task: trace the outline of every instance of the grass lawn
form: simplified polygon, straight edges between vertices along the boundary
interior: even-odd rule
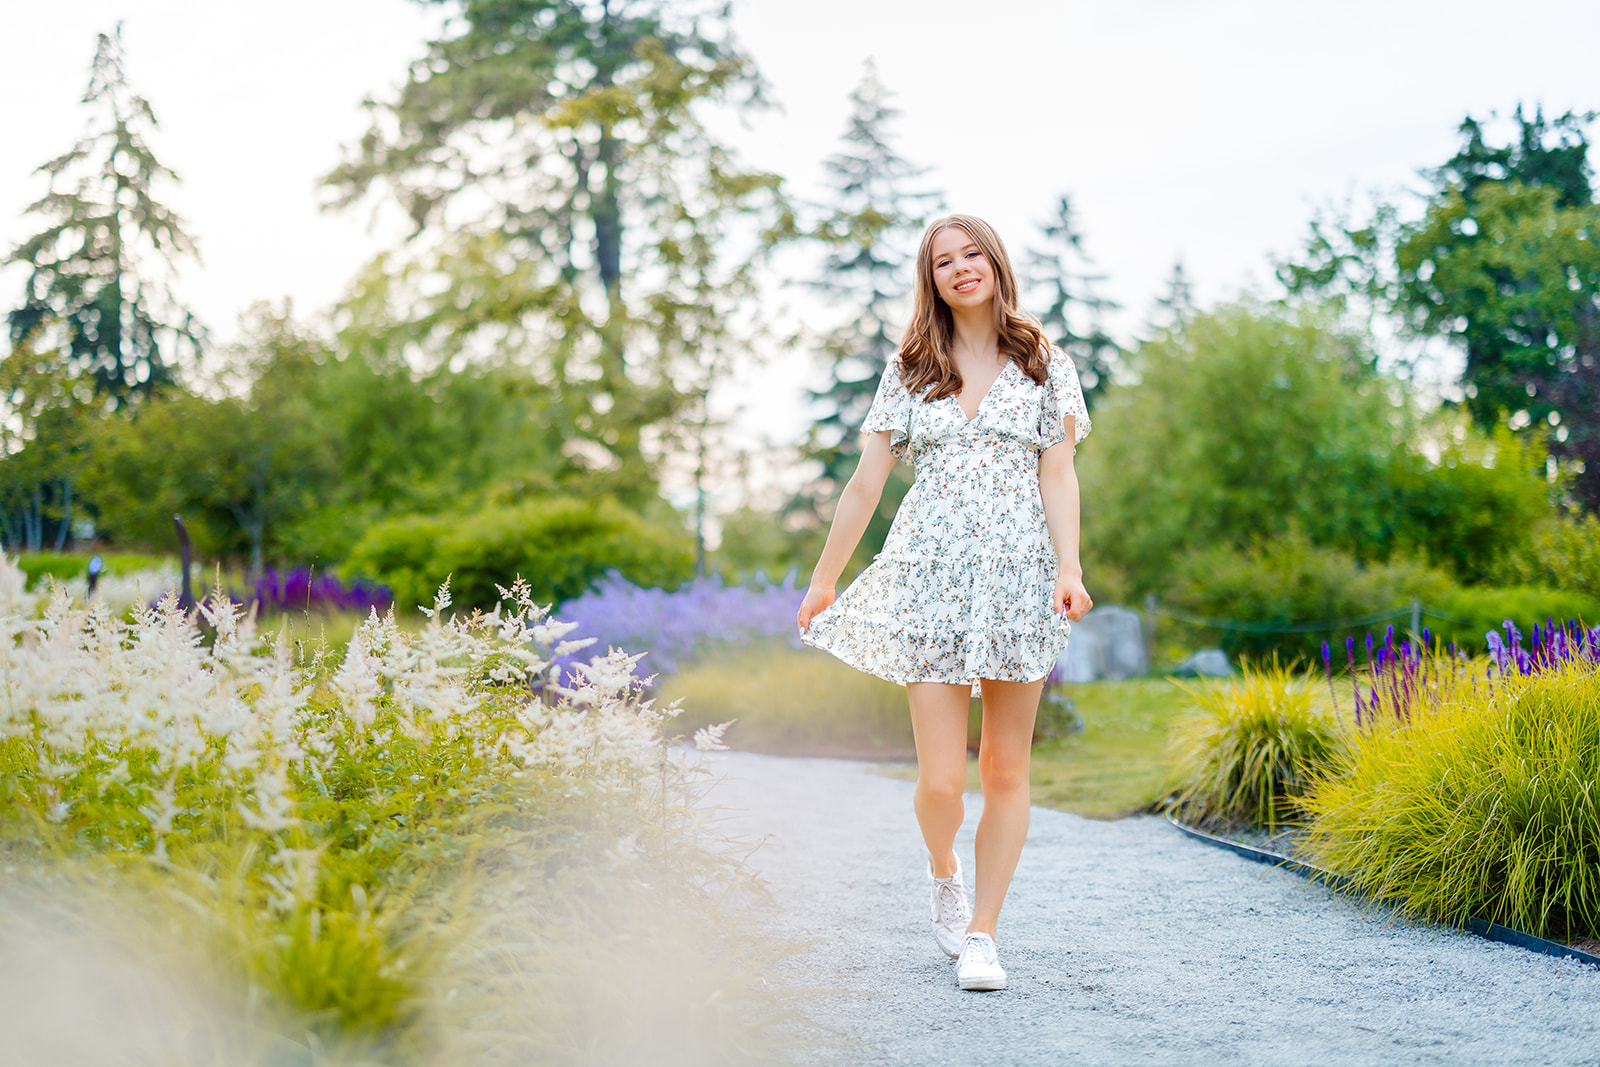
[[[1083,731],[1059,740],[1037,742],[1032,754],[1031,779],[1033,803],[1094,818],[1111,819],[1143,811],[1165,795],[1167,727],[1182,710],[1188,696],[1168,679],[1141,678],[1118,682],[1102,682],[1065,687],[1084,723]],[[914,764],[884,764],[884,773],[911,780],[917,775]],[[981,790],[976,758],[968,762],[968,789]]]
[[[1055,741],[1041,742],[1034,747],[1031,778],[1034,803],[1095,818],[1115,818],[1145,808],[1162,797],[1166,770],[1165,754],[1168,728],[1189,697],[1167,679],[1133,679],[1121,682],[1102,682],[1066,687],[1084,723],[1083,732]],[[974,789],[977,785],[975,764],[970,771]]]
[[[866,676],[819,652],[778,647],[742,650],[690,668],[660,682],[663,700],[683,698],[684,714],[676,726],[686,732],[702,724],[737,719],[726,738],[736,748],[780,754],[853,756],[861,758],[909,757],[911,738],[903,688]],[[1066,687],[1085,725],[1082,732],[1034,746],[1032,779],[1034,803],[1097,818],[1113,818],[1146,808],[1162,797],[1168,727],[1189,697],[1166,679],[1136,679]],[[913,763],[883,763],[884,773],[911,779],[916,775]],[[970,788],[979,788],[976,760],[969,761]]]

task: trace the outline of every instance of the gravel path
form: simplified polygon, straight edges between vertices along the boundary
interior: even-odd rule
[[[1099,822],[1036,807],[1030,837],[1002,917],[999,942],[1012,987],[996,994],[961,993],[929,930],[923,852],[911,808],[912,786],[860,763],[728,753],[716,769],[724,778],[712,795],[742,835],[764,841],[753,861],[775,892],[774,933],[811,944],[782,967],[777,980],[818,991],[807,1012],[836,1032],[831,1039],[807,1039],[801,1062],[864,1064],[1525,1064],[1600,1064],[1600,971],[1448,930],[1410,925],[1384,910],[1365,909],[1320,887],[1186,838],[1156,817]],[[969,795],[966,826],[957,844],[968,870],[981,796]]]

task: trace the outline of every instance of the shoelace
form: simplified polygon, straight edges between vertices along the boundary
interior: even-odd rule
[[[952,881],[936,881],[935,899],[938,911],[936,921],[946,922],[952,919],[968,919],[965,896],[964,892]]]
[[[972,953],[979,957],[979,962],[987,966],[998,966],[996,947],[990,939],[982,937],[970,937],[965,941],[963,953]]]

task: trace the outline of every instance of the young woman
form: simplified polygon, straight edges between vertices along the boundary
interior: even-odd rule
[[[1008,255],[993,228],[973,216],[953,215],[933,221],[922,238],[916,264],[914,316],[861,428],[867,438],[855,472],[845,489],[796,621],[806,641],[861,670],[907,686],[918,764],[915,810],[929,854],[934,932],[942,951],[956,959],[959,988],[988,991],[1007,987],[994,939],[998,916],[1024,842],[1029,820],[1029,767],[1032,732],[1044,678],[1065,646],[1071,624],[1091,608],[1079,561],[1079,493],[1072,455],[1091,427],[1074,365],[1017,306],[1018,287]],[[963,820],[968,708],[974,684],[981,686],[983,720],[979,762],[985,804],[976,837],[975,908],[970,909],[954,840]],[[836,584],[878,504],[885,481],[897,458],[913,463],[916,476],[879,555],[837,599]]]

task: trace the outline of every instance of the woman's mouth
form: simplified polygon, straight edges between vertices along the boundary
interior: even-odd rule
[[[972,291],[978,287],[980,279],[974,278],[964,280],[958,283],[953,287],[956,292],[964,293]]]

